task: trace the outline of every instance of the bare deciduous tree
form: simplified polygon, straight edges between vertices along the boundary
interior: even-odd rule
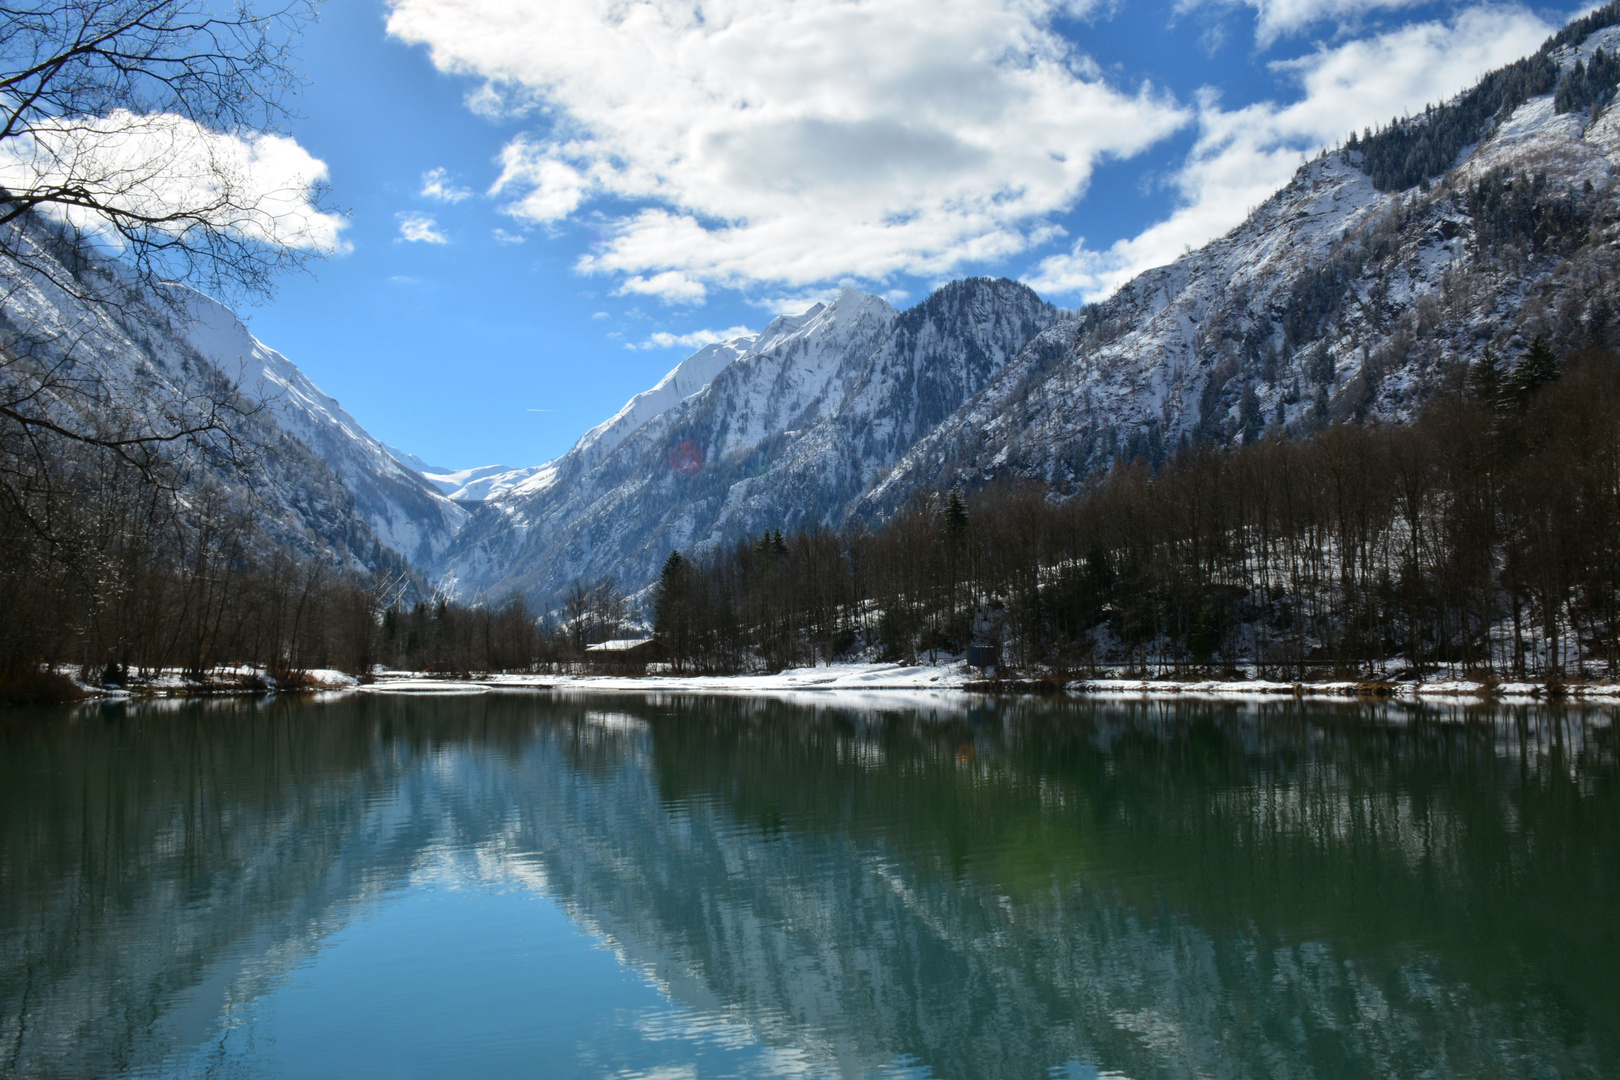
[[[182,599],[168,640],[192,639],[185,662],[198,664],[224,632],[215,564],[235,567],[253,530],[245,506],[215,505],[218,466],[240,474],[257,430],[236,387],[206,364],[158,371],[158,353],[140,344],[189,316],[187,293],[166,286],[181,281],[229,299],[265,294],[276,272],[334,248],[340,221],[319,206],[323,166],[278,132],[296,79],[290,50],[317,0],[56,0],[0,0],[0,576],[24,620],[0,634],[0,669],[27,670],[37,659],[82,649],[87,663],[105,649],[123,664],[134,640],[150,638],[173,581]],[[286,630],[295,652],[306,630],[301,604]],[[206,608],[212,629],[202,638],[191,632]]]
[[[42,215],[66,230],[69,249],[100,246],[144,284],[180,279],[226,296],[267,292],[274,273],[335,245],[337,221],[311,201],[319,199],[320,165],[277,133],[296,79],[290,49],[302,26],[314,16],[314,0],[274,0],[267,10],[241,0],[234,7],[197,0],[11,0],[0,7],[0,254],[53,276],[59,286],[82,291],[86,280],[63,278],[35,229],[19,228]]]

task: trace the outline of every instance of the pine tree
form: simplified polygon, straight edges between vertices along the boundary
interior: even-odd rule
[[[945,508],[944,521],[946,537],[953,545],[959,544],[965,540],[968,528],[968,516],[965,504],[958,490],[953,488],[949,494]]]
[[[1487,346],[1482,357],[1469,372],[1468,379],[1469,391],[1481,402],[1495,409],[1502,403],[1503,381],[1500,365],[1492,350]]]
[[[1584,108],[1590,101],[1586,70],[1582,61],[1577,59],[1575,65],[1560,81],[1555,94],[1555,110],[1561,114]]]
[[[692,643],[691,566],[678,550],[672,550],[662,567],[654,601],[654,631],[656,638],[669,650],[678,665],[690,654]]]
[[[1264,426],[1264,420],[1259,399],[1252,383],[1247,383],[1244,388],[1239,405],[1239,415],[1240,429],[1245,443],[1254,441]]]
[[[1522,408],[1538,390],[1557,379],[1559,373],[1556,357],[1544,334],[1538,334],[1514,368],[1510,382],[1509,389]]]
[[[1312,381],[1324,385],[1331,385],[1336,380],[1337,372],[1336,363],[1331,353],[1325,346],[1318,346],[1308,363],[1308,370]]]
[[[1600,294],[1591,300],[1588,306],[1586,326],[1588,340],[1594,347],[1605,347],[1610,343],[1611,329],[1614,319],[1613,309],[1607,298]]]

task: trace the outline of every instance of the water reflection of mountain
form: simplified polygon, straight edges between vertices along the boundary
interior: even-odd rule
[[[1617,1075],[1620,983],[1615,907],[1620,795],[1608,727],[1495,712],[1491,722],[1441,723],[1410,712],[1191,704],[992,708],[928,715],[811,710],[751,699],[579,701],[490,697],[434,702],[383,699],[310,706],[196,708],[45,726],[18,722],[0,734],[0,1034],[11,1073],[77,1075],[123,1071],[190,1042],[258,992],[364,901],[438,862],[534,880],[688,1007],[736,1021],[822,1070],[856,1076],[903,1057],[950,1077],[1033,1075],[1074,1060],[1136,1076]]]

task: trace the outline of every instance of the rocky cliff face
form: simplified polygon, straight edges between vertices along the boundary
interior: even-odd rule
[[[553,595],[574,579],[613,576],[632,588],[650,580],[671,548],[701,551],[773,528],[787,529],[842,524],[853,502],[920,437],[950,415],[1059,313],[1015,282],[977,279],[954,283],[902,315],[878,298],[847,289],[830,304],[776,322],[697,393],[660,412],[603,453],[594,432],[557,463],[548,482],[492,499],[480,508],[440,570],[443,578],[460,595],[498,595],[515,590],[543,597]]]

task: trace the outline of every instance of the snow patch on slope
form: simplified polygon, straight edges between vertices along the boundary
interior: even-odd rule
[[[548,465],[513,468],[503,465],[493,465],[461,470],[443,470],[424,472],[423,477],[450,499],[460,501],[483,501],[515,490],[536,476],[547,473]]]
[[[740,357],[753,350],[762,335],[749,335],[711,344],[681,362],[653,387],[631,398],[616,414],[587,432],[574,446],[573,453],[589,460],[599,461],[647,422],[705,389],[720,372]]]

